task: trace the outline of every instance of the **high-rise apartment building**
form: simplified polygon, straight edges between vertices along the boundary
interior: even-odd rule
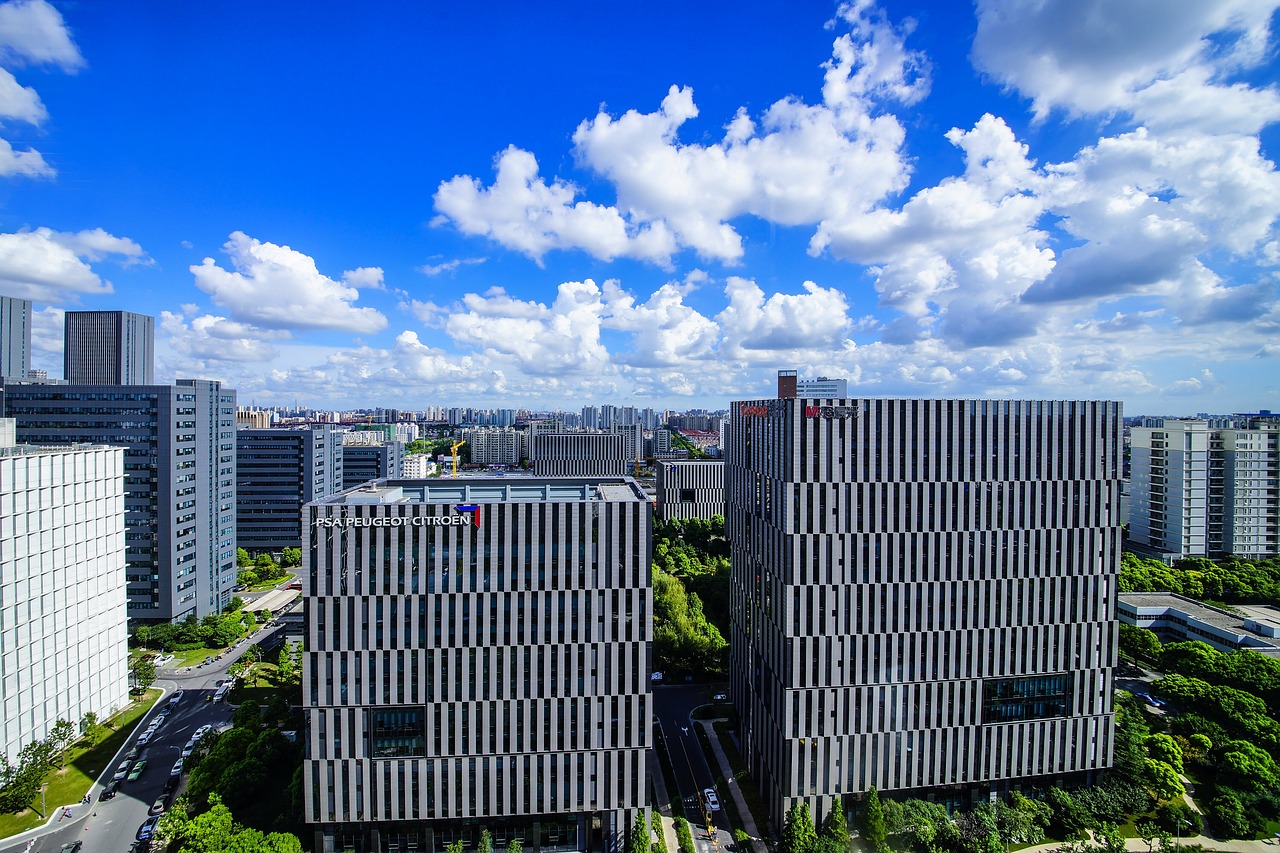
[[[610,433],[551,433],[535,435],[530,453],[534,472],[538,476],[624,476],[628,470],[624,436]]]
[[[343,477],[343,453],[340,433],[331,425],[289,429],[240,429],[235,433],[237,454],[236,479],[236,513],[237,545],[252,553],[276,551],[286,547],[300,548],[302,544],[301,511],[304,504],[341,492]]]
[[[725,463],[726,534],[731,546],[731,692],[740,713],[743,753],[777,824],[792,804],[803,799],[821,819],[836,801],[875,789],[959,801],[1018,786],[1084,780],[1111,764],[1118,557],[1121,411],[1118,403],[945,400],[781,398],[738,403],[732,408]]]
[[[31,367],[31,322],[32,304],[30,300],[0,296],[0,380],[27,380]]]
[[[230,600],[236,581],[235,547],[236,453],[235,427],[236,393],[215,381],[180,380],[174,385],[87,385],[7,383],[3,386],[4,415],[16,419],[18,441],[38,445],[103,444],[124,445],[126,580],[129,618],[147,621],[166,621],[217,614]]]
[[[21,747],[46,738],[59,718],[77,724],[90,711],[104,719],[129,703],[126,597],[122,576],[125,568],[123,449],[99,445],[13,446],[13,420],[0,422],[0,504],[0,648],[5,659],[0,684],[0,753],[15,765]]]
[[[516,838],[527,851],[620,851],[635,814],[646,806],[646,755],[653,712],[649,684],[651,550],[649,503],[634,481],[623,479],[456,479],[379,481],[306,507],[306,627],[303,686],[309,743],[303,769],[305,820],[316,829],[315,850],[438,850],[457,840],[474,847],[482,827],[491,830],[495,851]]]
[[[1165,419],[1156,426],[1132,428],[1130,435],[1130,541],[1167,559],[1235,554],[1242,557],[1263,558],[1280,555],[1280,429],[1280,418],[1254,417],[1227,428],[1219,428],[1202,419]]]
[[[482,427],[462,430],[462,439],[469,444],[471,456],[471,462],[476,464],[495,465],[499,464],[515,466],[520,462],[523,432],[507,427]]]
[[[125,311],[66,311],[64,317],[64,378],[70,384],[129,385],[151,385],[154,381],[154,317]]]

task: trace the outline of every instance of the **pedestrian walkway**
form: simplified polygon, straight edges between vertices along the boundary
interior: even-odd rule
[[[725,785],[733,799],[743,824],[743,829],[752,838],[752,853],[768,853],[766,844],[761,840],[761,836],[751,811],[743,796],[728,759],[724,752],[712,721],[699,720],[694,723],[701,726],[709,742],[721,776],[726,780]]]
[[[1222,851],[1233,851],[1233,853],[1275,853],[1280,847],[1275,839],[1257,840],[1237,840],[1221,841],[1203,836],[1183,837],[1178,842],[1181,847],[1200,846],[1207,850]],[[1018,853],[1052,853],[1063,846],[1060,841],[1021,848]],[[1126,838],[1125,842],[1126,850],[1135,853],[1148,853],[1148,844],[1142,838]]]

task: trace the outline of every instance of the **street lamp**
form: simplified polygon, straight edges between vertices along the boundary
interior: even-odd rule
[[[1184,819],[1180,816],[1176,818],[1176,834],[1175,845],[1176,849],[1180,850],[1180,832],[1181,828],[1184,823]]]
[[[42,804],[41,812],[42,818],[46,816],[47,810],[45,798],[47,783],[42,783],[40,789]]]

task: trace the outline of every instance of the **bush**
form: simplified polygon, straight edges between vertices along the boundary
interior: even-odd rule
[[[735,827],[733,831],[733,835],[736,845],[740,848],[750,843],[751,838],[741,827]]]
[[[1220,787],[1217,793],[1208,803],[1209,815],[1215,830],[1215,836],[1221,839],[1251,839],[1263,828],[1262,822],[1252,810],[1246,810],[1238,794],[1228,788]]]
[[[1204,828],[1200,815],[1183,802],[1179,801],[1161,803],[1155,811],[1154,822],[1161,828],[1176,836],[1188,837],[1200,834]],[[1181,828],[1179,831],[1179,819]]]
[[[693,839],[688,822],[684,817],[676,817],[674,823],[680,847],[681,853],[696,853]]]

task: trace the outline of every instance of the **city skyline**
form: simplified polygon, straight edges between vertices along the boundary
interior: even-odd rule
[[[414,409],[433,404],[573,410],[602,402],[680,409],[713,408],[769,394],[779,367],[849,379],[852,395],[1121,399],[1128,414],[1279,410],[1279,177],[1272,161],[1280,109],[1272,25],[1276,3],[1156,3],[978,2],[975,7],[920,0],[626,6],[588,3],[436,9],[397,3],[357,12],[333,4],[265,9],[245,3],[175,10],[157,3],[80,5],[17,0],[0,8],[0,294],[33,300],[33,368],[61,376],[64,310],[124,310],[156,316],[156,382],[185,377],[222,380],[244,405],[385,406]]]

